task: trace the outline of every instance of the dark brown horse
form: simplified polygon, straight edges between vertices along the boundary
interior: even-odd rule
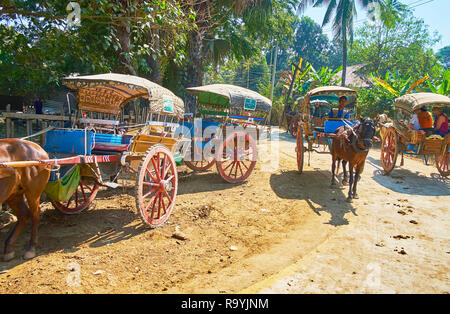
[[[38,228],[40,216],[39,204],[41,195],[49,179],[50,173],[48,166],[44,165],[16,168],[8,167],[0,167],[0,203],[6,203],[14,212],[18,220],[13,230],[5,242],[4,259],[6,261],[13,259],[15,255],[14,248],[15,243],[20,233],[29,219],[31,219],[32,226],[30,244],[24,256],[25,259],[35,258],[38,239]],[[48,159],[47,153],[38,145],[32,142],[16,139],[4,139],[0,141],[0,162],[35,161]]]
[[[357,183],[363,171],[366,158],[370,149],[373,145],[375,130],[374,122],[369,118],[361,118],[354,127],[342,126],[335,131],[336,136],[333,140],[331,151],[332,157],[332,174],[331,185],[335,186],[335,179],[336,161],[340,162],[342,160],[344,173],[343,184],[346,185],[347,181],[347,177],[346,164],[349,163],[349,170],[350,174],[349,181],[349,189],[347,201],[352,203],[352,199],[358,199],[357,190]]]

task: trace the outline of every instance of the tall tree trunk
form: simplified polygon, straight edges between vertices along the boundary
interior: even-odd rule
[[[204,65],[203,62],[203,56],[202,52],[203,48],[203,42],[204,34],[199,31],[192,31],[189,35],[189,55],[187,65],[187,70],[186,87],[193,87],[202,85],[204,73],[203,72]],[[195,113],[196,105],[195,96],[188,94],[186,96],[186,108],[187,112]]]
[[[122,26],[115,26],[116,34],[119,41],[120,47],[118,53],[118,62],[119,60],[118,70],[120,73],[127,74],[136,75],[136,72],[132,65],[130,56],[131,48],[130,50],[131,36],[131,31],[128,23],[123,23]]]
[[[343,36],[343,60],[342,79],[342,86],[346,86],[347,65],[347,34],[345,29],[344,27]]]
[[[150,54],[150,55],[145,56],[146,61],[151,70],[151,72],[149,76],[149,80],[158,84],[162,85],[162,78],[160,70],[160,64],[158,58],[158,56],[154,54]],[[150,31],[145,34],[145,36],[146,40],[150,46],[152,46],[152,50],[157,51],[159,51],[160,47],[160,45],[159,36],[153,36],[153,35]]]

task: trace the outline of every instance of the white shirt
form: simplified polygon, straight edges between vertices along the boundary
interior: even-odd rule
[[[411,125],[412,123],[413,125],[416,130],[420,130],[421,126],[420,128],[419,120],[417,114],[414,113],[410,121]]]

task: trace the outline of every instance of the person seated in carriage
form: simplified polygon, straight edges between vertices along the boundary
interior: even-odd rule
[[[339,105],[338,110],[336,114],[334,113],[333,108],[330,111],[328,115],[329,118],[340,118],[349,119],[350,115],[350,112],[345,112],[344,109],[347,103],[347,97],[345,96],[343,96],[339,98]]]
[[[448,133],[448,116],[443,112],[442,108],[436,107],[434,107],[432,111],[435,116],[434,129],[434,133],[432,134],[439,135],[445,137]]]
[[[422,107],[414,109],[414,114],[411,120],[410,121],[410,127],[418,131],[423,131],[427,137],[431,135],[434,131],[433,126],[433,119],[431,114],[426,107]]]

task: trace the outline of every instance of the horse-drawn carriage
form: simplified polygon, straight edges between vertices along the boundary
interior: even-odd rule
[[[417,93],[415,94],[410,94],[400,97],[395,100],[395,115],[393,119],[393,123],[386,124],[382,126],[384,135],[382,140],[381,155],[381,160],[382,166],[386,174],[389,174],[395,167],[398,155],[402,154],[402,159],[401,166],[403,163],[403,154],[418,155],[423,155],[427,161],[429,156],[435,156],[436,168],[443,177],[447,177],[450,173],[449,167],[450,159],[450,133],[444,136],[436,135],[426,136],[425,132],[413,129],[409,126],[411,117],[415,110],[425,107],[439,107],[448,114],[450,110],[450,98],[446,96],[430,93]]]
[[[98,75],[71,77],[63,78],[63,84],[77,92],[78,106],[72,121],[72,128],[57,128],[47,132],[44,148],[51,158],[47,160],[6,163],[2,166],[17,167],[25,167],[37,164],[44,164],[54,167],[45,191],[55,208],[66,214],[77,214],[88,208],[98,193],[100,186],[117,187],[116,178],[126,170],[136,177],[136,206],[145,224],[153,228],[162,225],[169,217],[174,207],[178,187],[177,164],[183,157],[179,151],[180,139],[174,137],[174,131],[178,124],[163,122],[168,117],[177,121],[184,115],[184,102],[168,90],[154,83],[139,77],[111,73]],[[125,105],[131,101],[143,98],[148,100],[149,112],[148,122],[142,125],[124,125],[119,122],[119,118]]]
[[[335,131],[340,127],[345,125],[351,127],[355,125],[356,121],[354,120],[357,98],[357,91],[348,88],[335,86],[327,86],[314,89],[307,93],[302,102],[301,107],[300,120],[297,132],[297,142],[296,148],[298,169],[299,173],[303,173],[304,154],[306,151],[310,153],[315,152],[321,154],[330,154],[332,143],[335,136]],[[347,102],[342,117],[338,118],[336,105],[340,98],[346,96]],[[334,114],[330,118],[330,112]],[[303,141],[306,140],[306,147]]]
[[[267,120],[272,104],[270,100],[253,91],[237,86],[222,84],[215,84],[198,87],[186,88],[187,92],[197,97],[197,111],[196,120],[182,123],[189,128],[193,139],[191,147],[191,158],[185,158],[184,163],[194,171],[204,171],[210,168],[215,164],[219,173],[224,180],[231,183],[241,182],[248,178],[253,170],[256,163],[257,152],[256,144],[259,139],[266,137],[270,134],[270,127],[266,126]]]

